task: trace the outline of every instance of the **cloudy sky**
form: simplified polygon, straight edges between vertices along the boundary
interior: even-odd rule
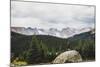
[[[31,27],[44,28],[48,29],[49,28],[55,28],[60,29],[68,27],[77,28],[92,27],[94,27],[95,22],[94,21],[95,17],[94,15],[94,11],[95,11],[93,6],[72,5],[56,4],[44,3],[28,2],[16,1],[12,1],[11,4],[11,26],[14,27]]]

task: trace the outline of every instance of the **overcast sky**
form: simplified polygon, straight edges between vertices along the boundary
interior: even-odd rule
[[[95,19],[94,16],[94,11],[95,11],[93,6],[87,6],[73,5],[69,5],[57,4],[43,3],[29,2],[13,1],[11,3],[11,26],[20,27],[31,27],[44,28],[48,29],[49,28],[55,28],[60,29],[68,27],[77,28],[92,27],[94,27],[94,22],[95,24],[94,19]]]

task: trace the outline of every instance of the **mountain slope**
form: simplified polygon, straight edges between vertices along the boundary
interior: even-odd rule
[[[82,56],[84,60],[87,59],[95,59],[95,36],[94,38],[95,34],[96,33],[91,33],[91,31],[90,31],[88,32],[87,32],[73,36],[73,37],[66,39],[59,38],[48,35],[36,35],[28,36],[20,34],[13,32],[11,32],[11,45],[12,61],[17,57],[21,58],[19,59],[21,60],[25,60],[31,64],[39,63],[48,62],[52,61],[55,57],[61,53],[70,49],[71,51],[72,49],[75,50],[79,51]]]

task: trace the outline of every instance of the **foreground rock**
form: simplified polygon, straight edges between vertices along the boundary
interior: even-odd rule
[[[55,64],[60,63],[62,63],[73,62],[71,63],[76,62],[81,62],[82,60],[82,58],[80,54],[78,54],[80,53],[75,50],[69,50],[71,51],[67,51],[62,53],[56,57],[52,63]]]

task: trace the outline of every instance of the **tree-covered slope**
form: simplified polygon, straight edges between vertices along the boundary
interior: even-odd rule
[[[80,34],[77,35],[67,39],[63,39],[47,35],[38,35],[28,36],[20,34],[13,32],[11,32],[11,57],[12,55],[11,59],[12,61],[16,59],[17,58],[19,58],[19,60],[23,60],[29,63],[30,64],[43,63],[47,63],[52,61],[52,59],[53,61],[55,57],[61,53],[70,49],[71,50],[73,49],[79,51],[82,56],[83,59],[86,60],[95,59],[95,34],[90,33],[92,32],[87,32]]]

